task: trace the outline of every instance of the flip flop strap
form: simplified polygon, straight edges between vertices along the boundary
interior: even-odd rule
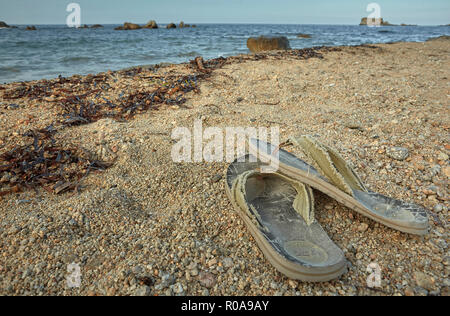
[[[270,176],[274,176],[282,178],[285,181],[289,182],[296,191],[297,194],[293,202],[293,207],[298,214],[300,214],[309,227],[315,220],[314,211],[314,201],[312,189],[307,185],[284,176],[278,173],[271,173]],[[267,228],[263,225],[260,217],[258,213],[251,204],[248,203],[246,191],[246,184],[249,178],[260,176],[264,177],[269,175],[261,173],[255,170],[253,171],[247,171],[238,176],[233,183],[232,188],[232,195],[238,206],[242,208],[255,225],[266,232]]]
[[[308,135],[304,135],[299,137],[290,137],[289,142],[301,148],[305,153],[309,157],[316,163],[321,174],[328,178],[334,185],[351,196],[353,196],[353,190],[355,189],[367,192],[368,191],[356,173],[335,150],[321,143],[314,138]]]

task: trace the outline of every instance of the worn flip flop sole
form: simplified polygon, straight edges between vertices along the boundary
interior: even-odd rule
[[[257,169],[260,163],[242,162],[235,161],[227,168],[225,188],[227,195],[236,211],[240,216],[266,258],[278,271],[290,278],[310,282],[323,282],[336,279],[347,271],[347,262],[342,252],[330,239],[317,222],[309,226],[292,210],[281,215],[278,210],[291,207],[292,201],[281,201],[277,199],[270,201],[257,201],[258,205],[263,205],[265,209],[260,212],[262,222],[269,227],[270,232],[266,234],[261,231],[238,204],[233,196],[232,187],[234,179],[240,174],[246,171]],[[249,156],[246,156],[246,161],[249,161]]]
[[[422,208],[416,205],[407,203],[373,192],[354,191],[354,197],[344,192],[332,184],[313,167],[294,155],[282,149],[278,150],[279,168],[280,173],[292,178],[297,179],[326,194],[351,209],[373,220],[391,228],[407,233],[419,235],[424,235],[428,233],[429,227],[426,211]],[[264,160],[277,159],[272,154],[278,148],[270,144],[256,139],[252,139],[249,144],[251,152],[256,154]],[[407,222],[384,216],[382,215],[398,209],[411,213],[414,217],[414,221]]]

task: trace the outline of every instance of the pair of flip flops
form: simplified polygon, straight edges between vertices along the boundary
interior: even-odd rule
[[[411,234],[423,235],[428,232],[428,221],[427,212],[424,208],[373,192],[367,189],[355,172],[336,151],[310,136],[302,136],[292,138],[278,147],[257,139],[250,139],[250,154],[240,158],[229,165],[226,175],[226,191],[234,207],[240,215],[265,256],[276,269],[290,278],[314,282],[327,281],[337,278],[347,271],[347,263],[343,252],[329,237],[314,217],[314,196],[311,187],[323,192],[348,207],[376,221],[394,229]],[[317,165],[317,169],[290,153],[280,148],[289,145],[299,146],[305,153]],[[260,157],[264,161],[276,160],[279,170],[269,173],[264,173],[260,170],[265,165],[254,157]]]

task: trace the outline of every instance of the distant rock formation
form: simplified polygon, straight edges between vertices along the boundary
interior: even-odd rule
[[[192,26],[189,24],[185,24],[182,20],[179,25],[179,28],[188,28]],[[193,25],[192,27],[194,27]]]
[[[91,28],[95,29],[99,28],[103,28],[103,25],[97,24],[95,24],[90,27]]]
[[[115,30],[134,30],[141,29],[141,27],[140,25],[128,22],[125,22],[123,26],[116,27]]]
[[[387,21],[384,21],[383,18],[378,18],[380,19],[372,19],[372,23],[370,25],[375,25],[388,26],[393,26],[393,24],[391,24]],[[368,19],[367,17],[363,17],[361,20],[360,25],[368,25]]]
[[[26,30],[33,31],[38,29],[34,26],[28,26],[27,25]]]
[[[83,25],[78,27],[78,28],[83,29],[87,29],[90,27],[86,24]]]
[[[307,34],[305,34],[301,33],[297,35],[297,38],[307,38],[305,39],[311,38],[311,35]]]
[[[158,29],[158,26],[155,20],[152,20],[148,22],[143,28],[152,29]]]
[[[171,23],[167,25],[166,28],[169,29],[174,29],[178,27],[173,23]]]
[[[247,46],[251,52],[255,53],[257,52],[275,50],[287,50],[291,49],[288,39],[285,37],[266,37],[262,36],[258,38],[249,38],[247,41]]]
[[[417,26],[417,24],[409,24],[401,23],[400,26]]]
[[[0,21],[0,27],[3,28],[10,28],[10,27],[6,22],[2,21]]]

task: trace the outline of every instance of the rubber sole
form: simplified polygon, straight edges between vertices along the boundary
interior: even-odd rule
[[[248,229],[266,258],[278,271],[290,278],[293,279],[310,282],[326,282],[337,278],[347,272],[347,264],[344,260],[341,265],[332,267],[328,269],[325,267],[319,269],[322,271],[312,271],[313,269],[302,266],[288,260],[279,254],[268,242],[249,218],[235,202],[233,198],[228,184],[225,181],[225,191],[234,208],[244,222],[247,228]]]

